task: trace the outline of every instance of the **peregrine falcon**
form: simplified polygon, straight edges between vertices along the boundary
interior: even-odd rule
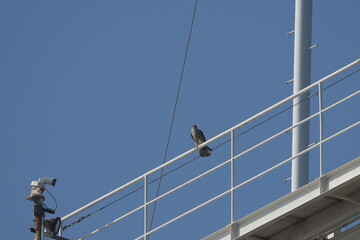
[[[198,148],[198,146],[206,141],[205,137],[203,133],[200,129],[198,129],[196,125],[192,125],[191,130],[191,136],[194,142],[195,142],[196,148]],[[212,149],[207,146],[206,146],[199,149],[199,153],[201,157],[206,157],[211,155],[211,153]]]

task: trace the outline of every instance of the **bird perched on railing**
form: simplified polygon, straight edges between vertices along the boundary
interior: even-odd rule
[[[205,137],[203,133],[200,129],[198,129],[196,125],[192,125],[191,130],[191,136],[194,142],[195,142],[196,148],[198,148],[198,146],[206,141]],[[207,146],[200,148],[199,151],[199,155],[202,157],[206,157],[211,155],[211,153],[212,149]]]

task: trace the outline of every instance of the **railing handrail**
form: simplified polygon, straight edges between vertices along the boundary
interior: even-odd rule
[[[210,139],[199,146],[199,148],[203,147],[217,140],[246,125],[264,115],[290,101],[315,87],[320,86],[324,82],[349,69],[360,63],[360,59],[358,59],[321,79],[298,92],[282,100],[249,118]],[[62,222],[80,213],[117,193],[138,182],[143,180],[154,173],[171,165],[198,150],[195,147],[186,152],[153,169],[130,181],[110,192],[74,211],[63,217],[62,218]],[[229,160],[228,160],[205,172],[183,184],[156,198],[146,202],[141,206],[127,213],[126,215],[139,210],[147,205],[152,203],[188,184],[188,182],[193,181],[227,164],[246,153],[244,152],[251,151],[261,145],[266,141],[269,141],[286,131],[284,130],[253,146]],[[288,129],[292,129],[303,122],[308,121],[314,117],[328,110],[331,106],[322,109],[315,114],[295,125],[293,125]],[[147,235],[159,228],[159,227],[144,234]],[[325,141],[321,140],[316,146]],[[354,95],[359,94],[359,91],[352,94]],[[235,190],[231,187],[230,191]],[[346,101],[345,98],[340,101]]]

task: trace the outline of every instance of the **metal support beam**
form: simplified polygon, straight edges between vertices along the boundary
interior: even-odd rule
[[[281,240],[285,239],[290,240],[305,240],[314,237],[323,233],[330,230],[345,220],[354,216],[360,212],[360,204],[346,201],[339,201],[339,202],[326,209],[295,225],[283,231],[268,239],[271,240]],[[353,199],[360,199],[360,192],[358,192],[350,197]]]
[[[251,236],[246,239],[247,240],[266,240],[264,238],[260,238],[255,236]]]
[[[312,0],[296,0],[295,21],[295,36],[294,59],[294,77],[293,92],[294,94],[306,87],[310,85],[311,69],[311,51],[309,48],[311,45],[312,17]],[[308,153],[294,159],[292,165],[292,191],[296,190],[302,186],[308,183],[309,154]],[[292,152],[293,156],[306,149],[309,144],[309,123],[307,122],[293,129],[292,143],[293,141]],[[293,100],[293,125],[308,117],[310,113],[310,103],[308,99],[309,93],[301,95]]]
[[[334,198],[342,200],[353,203],[360,204],[360,200],[355,199],[350,197],[337,195],[333,194],[330,194],[329,196]]]

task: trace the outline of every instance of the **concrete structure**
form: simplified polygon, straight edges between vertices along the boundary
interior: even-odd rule
[[[342,228],[354,222],[360,218],[360,156],[358,158],[321,177],[297,190],[234,223],[207,237],[203,240],[290,240],[327,239],[325,237],[334,235],[336,240],[355,239],[360,239],[360,224],[353,229],[341,232]]]

